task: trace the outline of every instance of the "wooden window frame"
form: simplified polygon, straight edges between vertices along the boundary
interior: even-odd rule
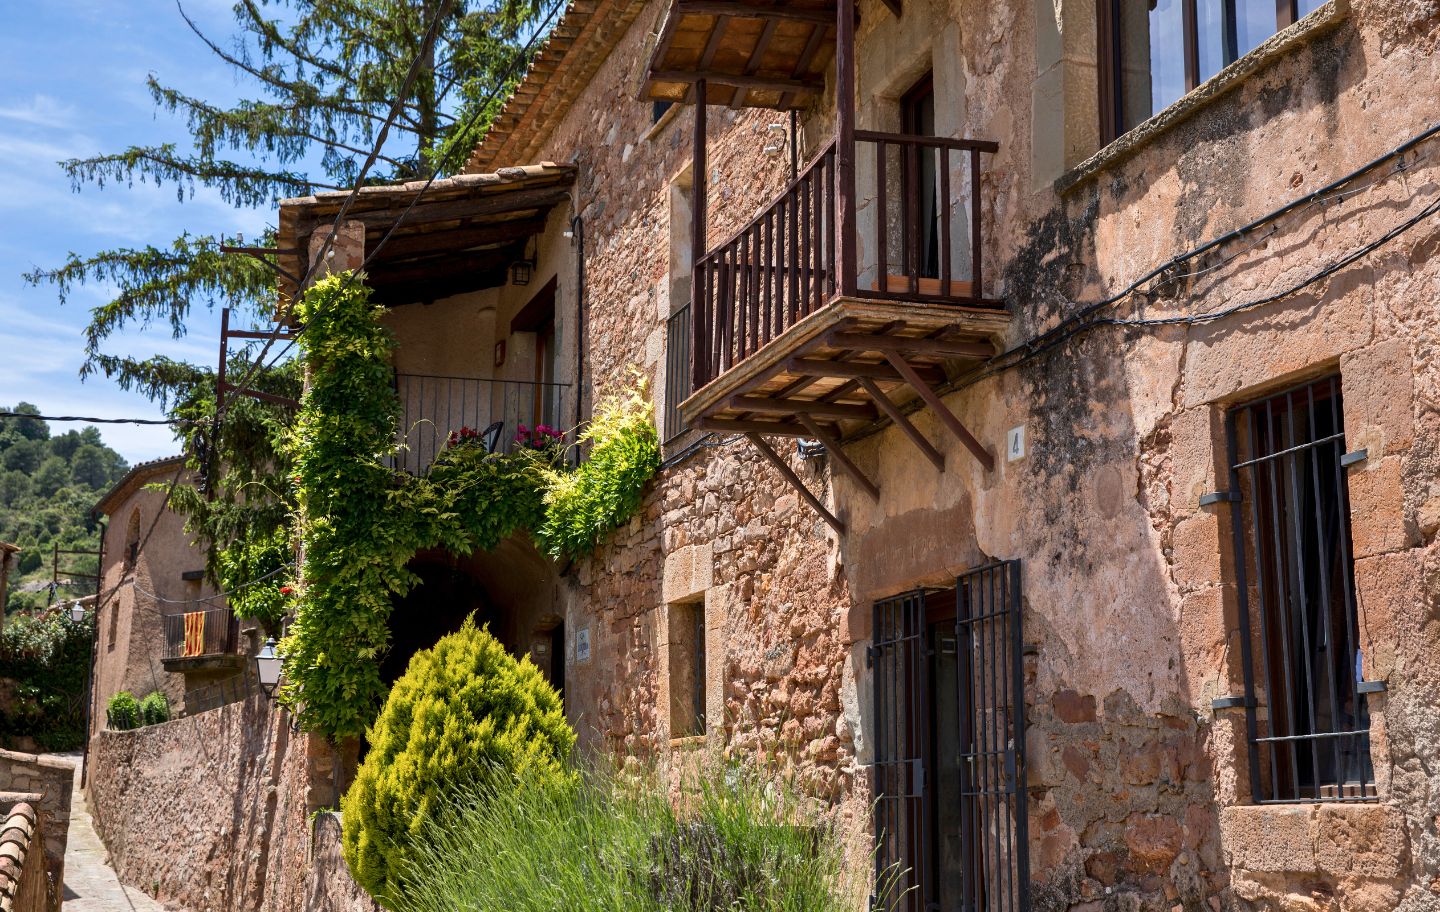
[[[1102,144],[1109,144],[1128,131],[1124,124],[1122,42],[1119,35],[1122,19],[1120,15],[1121,4],[1130,0],[1096,0],[1097,49],[1100,132]],[[1185,94],[1192,92],[1201,84],[1199,62],[1198,0],[1181,0],[1185,72]],[[1234,11],[1237,0],[1220,0],[1221,4],[1224,68],[1243,56],[1238,50]],[[1298,21],[1299,0],[1275,0],[1277,33]],[[1152,117],[1159,112],[1151,111]]]

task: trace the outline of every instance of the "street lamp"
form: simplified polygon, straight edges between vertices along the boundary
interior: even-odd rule
[[[72,603],[69,612],[71,620],[76,623],[82,623],[85,617],[85,609],[82,603],[77,600]]]
[[[275,653],[276,640],[270,636],[254,659],[257,675],[261,689],[267,697],[272,697],[281,677],[282,659]]]

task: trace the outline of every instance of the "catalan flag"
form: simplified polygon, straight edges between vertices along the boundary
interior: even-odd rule
[[[202,611],[184,613],[185,644],[183,653],[184,657],[200,656],[205,654],[205,620],[207,612]]]

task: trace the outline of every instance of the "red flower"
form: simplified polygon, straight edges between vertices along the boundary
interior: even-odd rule
[[[293,591],[292,587],[288,586],[282,586],[278,589],[282,595],[290,595]]]

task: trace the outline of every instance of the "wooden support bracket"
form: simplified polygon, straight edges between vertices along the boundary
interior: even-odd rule
[[[881,353],[898,352],[908,352],[977,359],[989,359],[995,355],[994,345],[984,342],[969,342],[936,338],[887,335],[871,335],[860,333],[833,332],[827,336],[827,344],[833,347],[850,350],[876,351]]]
[[[822,377],[850,378],[867,377],[872,379],[896,382],[905,378],[888,365],[873,363],[796,357],[788,360],[785,366],[787,371],[798,374]],[[917,372],[931,382],[944,382],[945,376],[941,369],[917,366]]]
[[[839,534],[844,534],[845,527],[804,484],[785,461],[756,433],[747,433],[746,437],[768,462],[796,489],[798,494]]]
[[[895,369],[906,377],[906,381],[936,414],[941,421],[972,454],[988,472],[994,469],[994,458],[965,427],[934,391],[905,359],[897,353],[887,351],[885,355]]]
[[[802,425],[791,422],[701,417],[695,421],[693,426],[703,430],[724,433],[738,433],[742,434],[757,433],[793,437],[812,437],[812,433]]]
[[[879,502],[879,489],[845,454],[839,442],[808,414],[800,413],[795,417],[803,425],[825,446],[828,454],[833,460],[835,464],[874,500]]]
[[[730,398],[730,407],[741,410],[792,415],[802,412],[834,418],[847,419],[873,420],[878,416],[874,408],[868,405],[830,402],[819,399],[813,400],[740,395]]]
[[[867,378],[860,378],[859,382],[879,408],[903,431],[940,472],[945,471],[945,461],[943,456],[909,420],[906,416],[874,381]]]

